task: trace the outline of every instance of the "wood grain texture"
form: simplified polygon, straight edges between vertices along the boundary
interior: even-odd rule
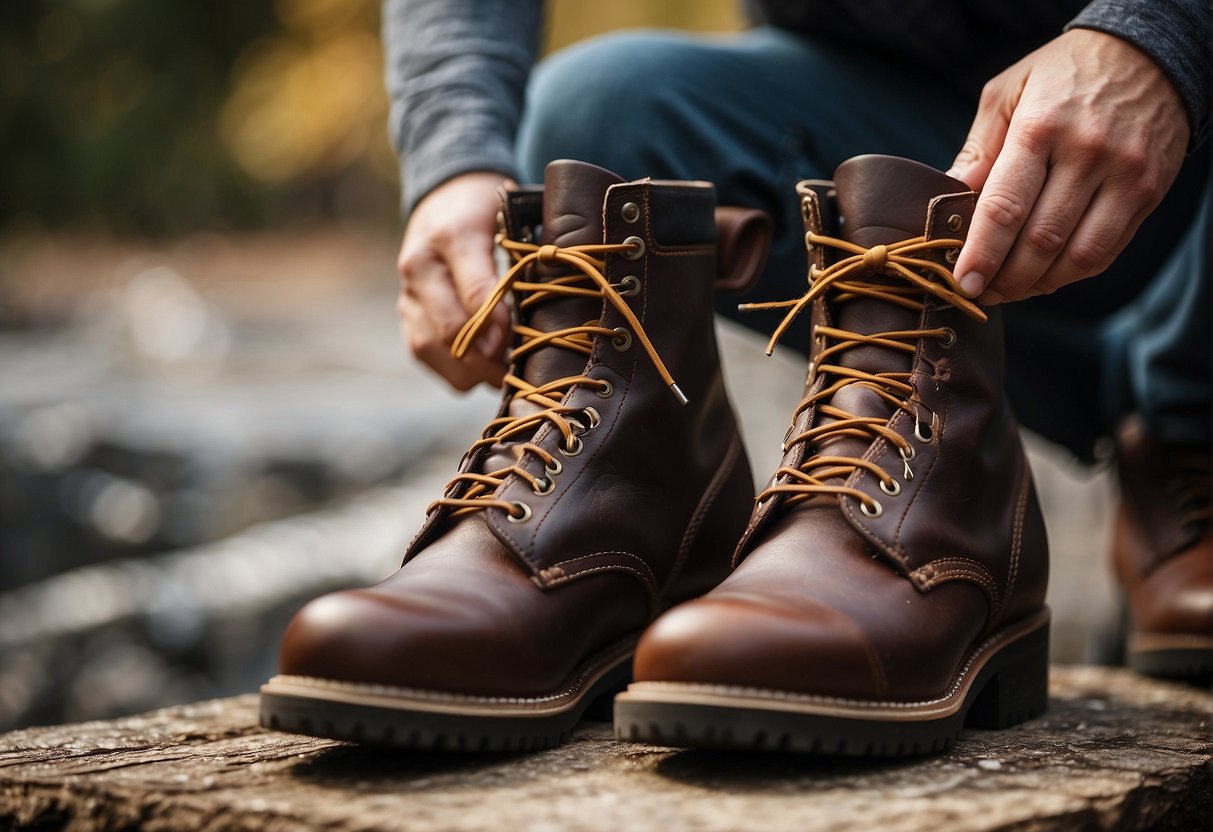
[[[395,752],[265,731],[256,726],[256,695],[182,706],[119,720],[29,729],[0,736],[0,828],[272,830],[284,829],[573,830],[882,829],[886,830],[1209,829],[1213,768],[1213,693],[1151,681],[1117,669],[1057,666],[1052,673],[1050,708],[1044,717],[1005,732],[968,731],[951,753],[932,758],[877,764],[814,758],[673,750],[612,740],[608,725],[588,722],[565,747],[528,755],[466,755]]]

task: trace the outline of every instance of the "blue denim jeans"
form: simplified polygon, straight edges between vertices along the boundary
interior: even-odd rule
[[[736,313],[738,302],[790,298],[804,293],[806,264],[795,182],[803,178],[829,178],[840,161],[862,153],[886,153],[913,158],[946,171],[964,140],[977,104],[920,67],[878,50],[812,40],[769,27],[724,37],[641,31],[608,35],[576,45],[544,60],[533,75],[518,145],[522,171],[529,181],[541,181],[544,164],[555,158],[574,158],[599,164],[626,178],[704,179],[716,183],[720,203],[762,207],[775,219],[775,240],[764,278],[748,296],[721,298],[719,311],[765,333],[774,328],[774,316]],[[1153,435],[1172,441],[1207,442],[1210,436],[1211,313],[1208,245],[1209,143],[1186,163],[1175,186],[1109,272],[1050,295],[1006,306],[1008,395],[1025,425],[1085,458],[1125,413],[1140,411]],[[784,344],[808,349],[804,326],[785,337]]]

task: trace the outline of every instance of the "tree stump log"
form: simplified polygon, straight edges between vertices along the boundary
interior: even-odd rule
[[[1213,694],[1198,689],[1151,681],[1122,670],[1060,665],[1052,673],[1050,708],[1043,717],[1004,732],[967,731],[949,754],[879,763],[822,758],[674,750],[612,740],[609,725],[587,722],[564,747],[540,753],[505,755],[412,753],[362,747],[259,729],[255,694],[200,703],[112,721],[27,729],[0,736],[0,828],[274,830],[278,829],[541,830],[772,830],[879,829],[884,830],[1209,829],[1213,770]]]

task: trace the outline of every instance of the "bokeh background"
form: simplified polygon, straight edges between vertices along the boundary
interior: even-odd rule
[[[463,450],[495,407],[491,390],[456,397],[409,359],[400,341],[394,310],[394,258],[399,239],[397,163],[387,138],[378,3],[373,0],[207,0],[21,0],[0,13],[0,727],[107,717],[173,703],[252,690],[272,672],[281,629],[298,604],[326,590],[386,576]],[[1105,472],[1082,470],[1035,442],[1034,456],[1047,498],[1053,494],[1055,549],[1078,550],[1056,559],[1054,592],[1065,594],[1054,652],[1067,661],[1110,657],[1111,592],[1104,557],[1111,486]],[[763,359],[755,336],[721,327],[735,399],[752,404],[741,413],[759,479],[773,465],[803,369],[794,358]],[[743,25],[735,0],[620,0],[610,3],[549,2],[547,50],[612,28],[659,25],[726,33]]]

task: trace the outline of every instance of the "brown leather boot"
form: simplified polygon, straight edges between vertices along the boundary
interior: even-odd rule
[[[468,348],[496,303],[512,292],[514,341],[501,410],[476,441],[405,555],[402,569],[375,587],[325,595],[296,614],[284,638],[279,674],[262,687],[262,725],[306,734],[417,748],[496,750],[546,747],[566,738],[590,702],[626,684],[636,641],[647,624],[667,606],[703,594],[723,578],[753,502],[752,475],[720,373],[711,303],[720,247],[726,282],[744,284],[758,273],[769,238],[769,222],[761,212],[717,209],[709,183],[624,181],[605,170],[576,161],[549,164],[544,187],[505,192],[500,243],[514,263],[455,343],[456,353]]]
[[[1213,517],[1211,512],[1209,447],[1170,447],[1148,437],[1140,420],[1132,417],[1118,430],[1117,445],[1121,499],[1114,536],[1114,562],[1117,576],[1127,596],[1129,621],[1126,649],[1127,665],[1149,675],[1207,684],[1213,673]]]
[[[774,305],[790,308],[771,345],[795,315],[811,305],[813,336],[806,390],[786,435],[784,459],[760,497],[737,553],[735,572],[707,596],[674,609],[655,622],[637,648],[634,683],[615,701],[618,736],[669,745],[770,749],[857,755],[913,754],[946,748],[964,725],[1007,726],[1039,713],[1045,707],[1049,615],[1043,603],[1048,568],[1045,532],[1027,460],[1002,391],[1004,345],[996,309],[986,313],[962,297],[948,267],[964,239],[976,198],[962,183],[914,161],[866,155],[840,165],[834,182],[802,182],[798,187],[806,220],[810,290],[800,299]]]

